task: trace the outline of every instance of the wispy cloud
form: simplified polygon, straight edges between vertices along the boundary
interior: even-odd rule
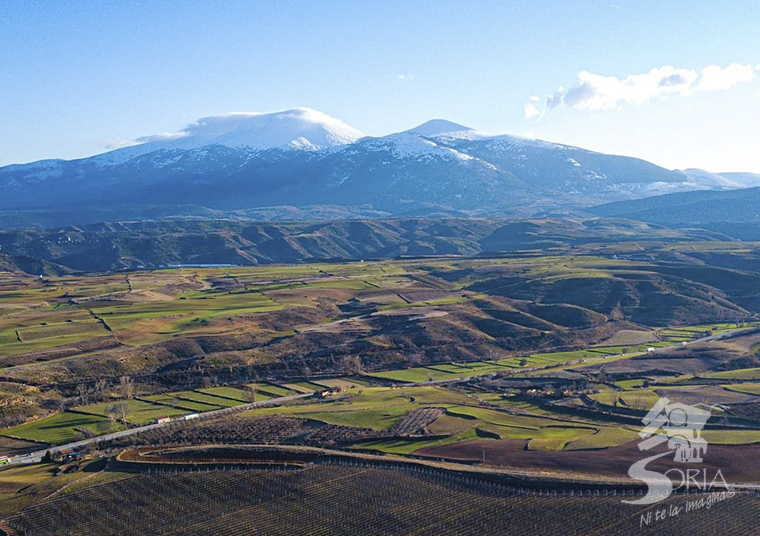
[[[397,77],[396,78],[400,80],[413,80],[415,77],[415,75],[411,74],[399,74],[395,76]]]
[[[134,140],[128,140],[120,138],[111,138],[104,140],[99,144],[108,150],[113,150],[125,147],[133,146],[138,144],[141,142]]]
[[[533,96],[529,98],[530,102],[524,106],[526,119],[542,118],[546,111],[560,106],[585,110],[610,110],[633,105],[641,105],[655,98],[667,98],[673,96],[686,96],[703,91],[728,90],[741,83],[753,80],[760,66],[733,64],[724,68],[713,65],[708,66],[699,71],[665,66],[653,69],[647,73],[630,75],[622,79],[611,76],[604,76],[584,71],[578,74],[575,83],[567,89],[561,87],[546,99],[543,109],[539,109]]]
[[[162,133],[141,137],[135,140],[136,143],[146,143],[160,141],[169,141],[187,136],[189,130],[195,125],[190,125],[180,132],[174,133]]]

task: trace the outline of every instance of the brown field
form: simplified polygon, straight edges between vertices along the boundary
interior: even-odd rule
[[[602,344],[607,346],[628,345],[642,344],[644,343],[656,341],[657,337],[655,331],[624,330],[620,330],[611,337],[605,340]]]
[[[666,519],[647,527],[641,527],[641,516],[656,509],[683,508],[692,496],[673,496],[662,503],[647,507],[623,504],[621,494],[546,493],[525,491],[453,475],[361,466],[348,467],[317,465],[309,468],[273,471],[259,470],[136,475],[55,497],[8,520],[9,525],[22,534],[95,536],[194,535],[242,536],[247,535],[284,536],[294,534],[354,535],[425,534],[539,536],[624,536],[659,534],[679,536],[730,534],[755,534],[760,502],[754,494],[740,494],[712,506]],[[115,504],[141,505],[137,507],[111,507]]]
[[[635,441],[616,447],[598,450],[591,453],[587,451],[529,451],[525,440],[482,440],[425,448],[414,453],[416,455],[439,459],[481,463],[484,457],[486,466],[567,477],[577,476],[586,478],[603,477],[612,480],[629,480],[628,471],[632,463],[667,449],[653,449],[643,454]],[[719,468],[728,482],[760,483],[760,465],[755,463],[759,450],[756,445],[721,445],[709,444],[704,459],[704,463],[694,465],[698,470],[706,469],[712,476]],[[686,464],[674,463],[672,456],[649,463],[646,467],[662,472],[675,468],[685,469]]]
[[[48,444],[21,440],[3,436],[0,436],[0,456],[13,456],[26,453],[31,451],[38,450],[45,448]]]

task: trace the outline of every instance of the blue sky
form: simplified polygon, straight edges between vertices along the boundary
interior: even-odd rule
[[[404,130],[433,118],[445,118],[489,133],[525,135],[611,153],[642,157],[669,168],[700,167],[713,171],[760,171],[760,2],[591,0],[560,1],[372,1],[368,0],[274,1],[65,1],[1,0],[0,5],[0,165],[53,157],[72,158],[94,154],[142,136],[179,130],[196,119],[232,111],[273,111],[303,106],[321,110],[373,136]]]

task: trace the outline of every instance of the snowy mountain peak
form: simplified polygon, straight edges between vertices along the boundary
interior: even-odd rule
[[[488,138],[489,136],[468,127],[442,119],[435,119],[422,124],[406,132],[414,135],[441,140],[474,140]]]
[[[760,186],[760,175],[749,173],[713,173],[700,169],[691,168],[679,171],[687,176],[694,189],[735,189]]]
[[[351,143],[364,136],[361,132],[324,113],[306,108],[297,108],[284,111],[269,113],[257,113],[237,112],[200,119],[183,130],[179,139],[197,146],[219,144],[227,146],[245,146],[259,149],[286,148],[290,147],[320,149],[328,148]]]
[[[439,119],[435,119],[426,122],[406,132],[419,135],[425,137],[439,137],[443,136],[450,137],[463,137],[467,137],[478,132],[468,127],[445,120]]]
[[[350,144],[365,136],[360,131],[322,112],[306,108],[297,108],[289,110],[268,113],[248,112],[236,112],[202,118],[187,126],[179,132],[159,134],[138,138],[133,145],[94,157],[100,165],[118,164],[138,156],[162,150],[187,150],[213,145],[221,145],[234,148],[243,147],[258,150],[278,149],[319,150]]]

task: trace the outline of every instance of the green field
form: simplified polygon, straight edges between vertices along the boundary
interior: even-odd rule
[[[168,394],[154,395],[143,397],[146,400],[153,402],[157,402],[164,406],[169,406],[167,410],[177,409],[186,410],[193,412],[203,412],[221,409],[221,406],[182,399],[175,397],[176,393],[166,393]]]
[[[535,454],[613,448],[636,439],[636,429],[629,424],[668,391],[689,401],[725,402],[727,417],[751,419],[757,413],[752,396],[760,396],[760,367],[724,371],[735,366],[753,366],[760,338],[715,340],[700,346],[680,345],[710,333],[721,333],[758,324],[742,322],[709,323],[713,318],[750,318],[757,291],[745,269],[725,269],[704,259],[688,260],[704,244],[670,244],[649,262],[610,258],[621,249],[646,250],[654,246],[642,243],[596,245],[574,251],[523,251],[518,256],[496,259],[456,257],[402,259],[398,261],[129,272],[93,276],[35,277],[18,274],[0,276],[0,363],[4,379],[0,386],[0,403],[12,413],[6,422],[20,422],[41,408],[77,406],[87,400],[127,399],[126,420],[130,425],[146,424],[158,419],[248,404],[252,392],[236,382],[255,382],[255,402],[334,388],[335,392],[237,413],[250,437],[273,442],[295,429],[287,441],[297,444],[322,441],[327,445],[405,455],[430,447],[477,449],[481,446]],[[59,443],[108,429],[112,423],[105,410],[114,402],[82,405],[71,411],[3,431],[8,435]],[[760,431],[721,429],[719,422],[705,433],[712,443],[728,445],[760,442]],[[225,436],[222,416],[186,426],[210,426],[199,437]],[[123,393],[119,383],[126,376],[133,378],[138,399]],[[433,379],[446,381],[446,387],[424,385],[387,387],[391,383],[423,383]],[[647,356],[647,348],[677,347]],[[276,416],[299,419],[250,419]]]
[[[630,439],[635,433],[622,429],[590,423],[564,422],[538,415],[514,414],[478,406],[477,399],[435,387],[386,388],[370,387],[362,390],[360,394],[349,394],[324,401],[294,404],[281,407],[262,408],[245,412],[248,416],[289,415],[316,420],[331,424],[379,430],[387,430],[400,423],[410,411],[423,407],[445,408],[445,413],[429,425],[429,431],[439,437],[434,439],[392,440],[379,440],[361,444],[356,447],[398,454],[409,453],[425,447],[477,439],[479,431],[485,432],[485,437],[498,437],[504,439],[524,439],[531,450],[593,449],[620,444]],[[528,403],[522,406],[526,411],[535,408]]]
[[[246,415],[256,416],[277,414],[299,416],[333,424],[378,429],[388,429],[398,422],[411,410],[421,406],[475,403],[468,397],[435,387],[412,387],[400,389],[373,387],[369,387],[356,394],[341,396],[325,402],[303,403],[279,407],[263,408],[247,411]]]
[[[101,416],[69,412],[63,412],[2,431],[2,435],[53,444],[62,444],[78,440],[84,437],[80,430],[84,430],[87,435],[99,435],[102,429],[108,430],[110,426],[109,420]]]
[[[176,408],[169,407],[140,400],[130,400],[122,403],[127,404],[126,417],[130,424],[141,425],[150,424],[158,418],[165,417],[174,417],[187,414],[189,412]],[[114,402],[109,402],[78,407],[77,411],[105,417],[107,417],[107,408],[114,405]]]
[[[722,387],[731,391],[760,396],[760,383],[741,383],[739,384],[727,384],[722,386]]]
[[[740,369],[722,372],[706,373],[700,374],[699,377],[703,378],[719,380],[760,380],[760,368],[751,368],[747,369]]]
[[[0,357],[37,351],[52,347],[70,345],[100,337],[106,337],[110,334],[101,323],[92,321],[76,321],[42,325],[34,327],[22,327],[0,331]]]
[[[637,431],[619,427],[614,427],[610,426],[601,428],[595,433],[570,442],[565,447],[566,450],[577,450],[600,449],[616,446],[639,438]]]
[[[363,381],[356,380],[351,378],[337,378],[333,379],[322,379],[318,380],[318,383],[323,386],[330,388],[347,389],[355,389],[362,388],[368,386],[367,382]]]
[[[258,392],[270,397],[270,398],[274,398],[290,396],[296,394],[301,391],[294,391],[285,387],[268,383],[259,383],[255,384],[252,384]]]
[[[289,394],[307,394],[311,393],[325,389],[325,387],[309,382],[300,382],[296,383],[292,383],[284,384],[283,388],[286,388],[290,391]],[[264,388],[266,392],[271,392],[268,388]],[[287,394],[282,396],[288,396]]]
[[[232,387],[213,387],[207,388],[199,389],[200,392],[223,398],[228,398],[238,402],[246,403],[250,403],[250,392],[245,390]],[[265,400],[270,398],[272,398],[263,394],[256,392],[255,400],[256,402]]]
[[[193,409],[197,411],[209,411],[228,407],[239,406],[246,402],[228,397],[215,396],[209,393],[186,390],[188,391],[182,391],[172,392],[144,397],[146,400],[155,401],[179,407],[185,407]]]
[[[362,442],[355,446],[356,449],[377,451],[389,454],[406,455],[427,447],[439,446],[478,439],[475,429],[445,438],[421,439],[399,439],[377,440]]]
[[[760,443],[760,430],[704,430],[701,434],[704,439],[710,444],[731,445],[749,444]]]
[[[573,361],[579,361],[614,354],[616,349],[604,349],[597,349],[533,354],[523,357],[515,357],[496,360],[431,365],[400,370],[370,373],[365,375],[400,382],[414,383],[435,380],[456,380],[462,378],[515,370],[523,367],[528,368],[548,367],[557,364]]]
[[[190,401],[215,406],[219,408],[226,407],[232,407],[244,404],[244,402],[242,401],[226,397],[216,396],[207,393],[194,391],[182,391],[174,393],[167,393],[180,399],[180,401]]]

